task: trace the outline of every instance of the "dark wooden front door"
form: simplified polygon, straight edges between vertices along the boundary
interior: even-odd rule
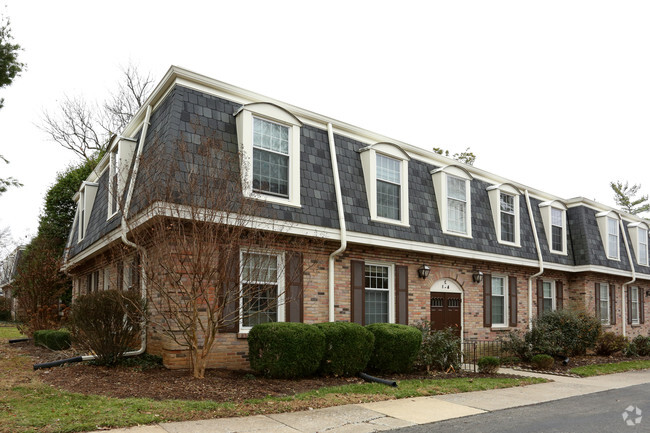
[[[461,328],[461,293],[431,292],[430,302],[431,318],[431,329],[441,330],[451,327],[459,333]]]

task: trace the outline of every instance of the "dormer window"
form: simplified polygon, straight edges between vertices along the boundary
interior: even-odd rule
[[[98,184],[84,181],[81,188],[76,197],[78,205],[77,215],[78,217],[78,242],[82,241],[86,235],[89,220],[92,213],[93,206],[98,187]]]
[[[283,108],[271,103],[251,103],[242,107],[235,113],[237,130],[237,136],[241,158],[243,192],[244,196],[289,206],[300,207],[300,131],[302,124],[295,116]]]
[[[648,243],[648,233],[649,233],[647,224],[642,222],[628,224],[628,228],[632,245],[638,265],[645,266],[649,266]]]
[[[620,218],[617,213],[613,211],[603,212],[596,214],[596,217],[600,232],[604,250],[608,259],[615,260],[620,260],[620,242],[619,232],[620,234],[619,225]]]
[[[493,185],[487,188],[490,203],[492,210],[492,214],[498,242],[507,245],[520,246],[520,227],[519,200],[520,192],[517,188],[510,184]]]
[[[471,237],[471,175],[463,168],[456,166],[449,166],[431,171],[442,229],[444,233],[468,237]]]
[[[137,140],[125,137],[119,137],[117,142],[110,151],[109,156],[108,210],[107,218],[109,219],[115,215],[119,210],[120,200],[123,196],[127,181],[128,171],[134,156]]]
[[[566,205],[556,200],[554,201],[539,203],[540,210],[542,215],[542,219],[550,251],[553,253],[567,255],[567,236]]]
[[[391,143],[378,143],[359,150],[361,159],[371,220],[381,222],[405,226],[409,226],[408,189],[408,162],[410,158],[401,148]]]
[[[119,162],[119,158],[117,148],[110,153],[109,182],[109,216],[114,215],[118,210],[118,184]]]

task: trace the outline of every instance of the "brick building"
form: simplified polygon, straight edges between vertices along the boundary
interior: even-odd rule
[[[583,309],[599,316],[606,330],[629,336],[647,333],[645,297],[650,291],[650,268],[648,258],[648,231],[650,222],[583,198],[564,199],[398,141],[173,66],[122,134],[114,138],[107,153],[77,194],[78,210],[66,254],[65,270],[73,276],[75,295],[114,286],[127,287],[140,283],[138,259],[113,261],[108,250],[120,242],[125,229],[114,193],[124,197],[134,216],[147,204],[137,200],[148,180],[133,174],[137,156],[152,152],[154,138],[167,156],[178,152],[173,143],[181,136],[198,146],[205,135],[216,137],[249,169],[240,172],[244,195],[265,205],[276,224],[289,239],[319,238],[323,243],[301,254],[300,302],[287,309],[279,305],[273,320],[299,320],[309,323],[336,321],[413,323],[430,319],[435,327],[456,326],[465,340],[491,340],[512,329],[525,330],[541,312],[563,308]],[[210,367],[247,368],[247,325],[240,319],[239,325],[220,335],[211,356]],[[182,349],[150,328],[147,351],[162,354],[167,367],[186,368],[187,360]],[[281,246],[267,253],[275,267],[286,261]],[[273,283],[280,294],[285,284],[278,272]],[[189,172],[181,170],[174,180],[182,185]]]

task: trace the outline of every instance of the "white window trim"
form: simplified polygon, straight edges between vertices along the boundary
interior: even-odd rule
[[[244,263],[243,256],[246,254],[257,254],[273,256],[277,257],[278,272],[277,277],[278,281],[277,283],[278,293],[277,308],[278,322],[285,322],[285,253],[269,250],[248,250],[244,250],[240,250],[239,271],[239,303],[238,307],[239,315],[239,333],[243,333],[247,334],[253,327],[243,325],[243,299],[242,295],[243,291],[243,269]]]
[[[631,312],[635,311],[636,309],[636,314],[637,318],[635,320],[632,315],[631,319],[630,317],[632,325],[639,325],[640,323],[640,296],[642,296],[641,289],[640,291],[638,286],[631,286],[630,289],[630,300],[629,298]],[[637,295],[636,308],[635,305],[632,301],[632,297],[631,296],[633,291],[636,291]]]
[[[633,249],[635,254],[636,260],[638,265],[643,266],[650,266],[650,259],[648,247],[649,239],[649,235],[650,231],[648,225],[642,222],[638,222],[629,224],[627,225],[630,236]],[[641,248],[645,249],[646,262],[644,263],[640,260],[641,252]],[[641,244],[641,232],[645,230],[645,244],[643,247]]]
[[[268,103],[253,103],[244,106],[235,114],[236,118],[237,136],[241,159],[240,163],[243,189],[243,194],[247,197],[293,207],[301,207],[300,196],[300,130],[302,123],[293,115],[279,106]],[[288,198],[253,191],[252,184],[253,150],[253,117],[276,123],[289,128],[289,153]]]
[[[547,240],[549,250],[552,254],[567,255],[567,238],[568,234],[566,213],[567,209],[566,205],[557,200],[544,202],[539,204],[540,211],[542,216],[542,220]],[[554,250],[552,243],[552,209],[556,209],[562,211],[562,226],[563,230],[562,243],[562,250]]]
[[[461,237],[472,238],[471,182],[473,178],[466,170],[458,166],[452,165],[433,170],[431,172],[436,198],[441,225],[443,233]],[[466,194],[466,233],[461,233],[449,230],[448,226],[447,183],[448,175],[465,180]]]
[[[401,148],[391,143],[377,143],[359,150],[360,154],[370,214],[371,221],[375,221],[390,224],[409,227],[408,167],[408,163],[411,158]],[[401,161],[400,170],[400,219],[398,220],[382,217],[377,215],[377,172],[376,167],[377,153],[387,157]]]
[[[498,243],[510,246],[521,247],[520,212],[520,198],[521,192],[516,188],[509,184],[503,184],[487,187],[496,233]],[[514,202],[515,228],[514,226],[515,241],[511,242],[502,240],[501,233],[501,217],[502,213],[500,207],[500,198],[501,194],[505,194],[513,196]]]
[[[596,214],[596,217],[602,242],[606,257],[610,260],[620,261],[620,239],[621,233],[619,226],[620,217],[615,211],[608,211],[606,212],[601,212]],[[617,231],[617,243],[616,248],[617,256],[610,256],[609,233],[608,227],[610,219],[616,221]]]
[[[108,199],[107,220],[110,219],[119,212],[119,203],[116,207],[116,211],[112,213],[113,198],[115,195],[118,199],[123,196],[130,167],[132,161],[135,153],[135,149],[137,142],[134,138],[120,137],[116,144],[110,149],[109,156],[109,171],[108,194]],[[117,176],[117,195],[114,194],[113,178],[116,174],[114,168],[114,163],[117,160],[118,171]]]
[[[389,288],[388,305],[388,323],[395,323],[395,284],[394,286],[395,278],[395,265],[391,263],[369,261],[365,261],[364,266],[364,292],[367,288],[365,286],[365,266],[369,265],[376,266],[388,267],[389,274],[388,277]],[[364,312],[365,310],[365,304],[364,306]],[[365,322],[365,316],[364,319]]]
[[[504,294],[503,292],[504,302],[504,323],[495,323],[493,319],[492,312],[492,302],[490,302],[490,308],[491,328],[509,328],[509,286],[509,280],[508,276],[499,274],[494,274],[490,277],[493,279],[498,278],[503,280]],[[491,281],[490,290],[490,295],[492,299],[494,297],[493,292],[493,281]]]
[[[78,242],[81,242],[86,237],[88,225],[92,211],[99,184],[85,181],[83,181],[80,189],[74,198],[77,202],[78,226]]]
[[[542,299],[548,299],[544,297],[543,290],[543,284],[545,283],[549,283],[551,288],[551,298],[552,302],[551,311],[556,311],[557,309],[557,297],[556,286],[555,281],[551,280],[542,280]]]
[[[599,283],[599,292],[605,284],[606,288],[605,292],[607,295],[607,318],[604,322],[601,317],[602,315],[602,307],[599,303],[600,314],[599,318],[602,324],[609,326],[611,323],[611,306],[610,291],[610,287],[609,283]],[[602,293],[600,293],[600,299],[599,297],[600,302],[603,302]]]

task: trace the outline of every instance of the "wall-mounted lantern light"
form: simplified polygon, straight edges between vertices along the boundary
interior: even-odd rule
[[[483,280],[483,273],[480,271],[475,270],[472,276],[473,281],[476,283],[481,283]]]
[[[418,274],[419,278],[425,279],[429,276],[430,272],[430,267],[424,264],[422,264],[418,270]]]

